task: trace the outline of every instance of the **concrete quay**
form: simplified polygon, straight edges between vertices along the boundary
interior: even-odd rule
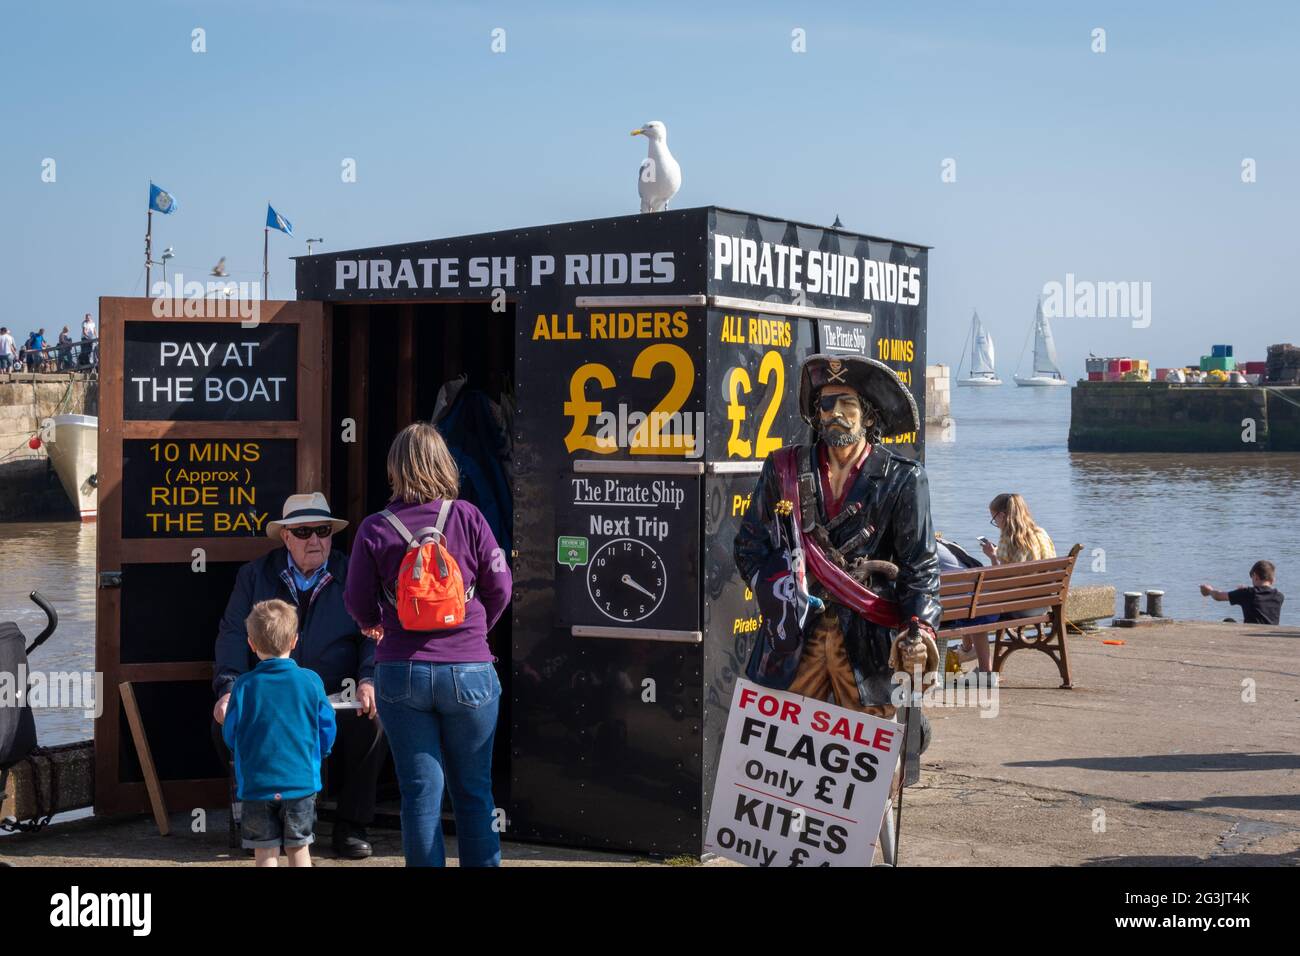
[[[1300,866],[1300,628],[1172,621],[1137,629],[1101,629],[1068,638],[1076,689],[1059,690],[1057,672],[1045,655],[1020,650],[1009,658],[996,699],[996,716],[983,718],[979,707],[932,709],[935,741],[923,759],[922,782],[906,792],[899,864],[906,866]],[[86,819],[54,825],[43,833],[0,837],[0,861],[15,866],[252,865],[241,852],[227,850],[225,811],[210,811],[205,832],[193,833],[187,813],[173,816],[173,836],[159,837],[150,818]],[[507,866],[626,866],[694,863],[506,842],[502,851]],[[374,829],[375,857],[362,863],[335,860],[324,839],[315,855],[318,866],[401,866],[400,833]]]

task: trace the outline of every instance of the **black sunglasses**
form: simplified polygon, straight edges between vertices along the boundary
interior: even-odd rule
[[[328,538],[333,532],[332,524],[319,525],[321,526],[309,527],[296,526],[288,529],[293,536],[301,540],[305,540],[310,538],[314,535],[320,538]]]
[[[830,412],[834,411],[839,402],[844,401],[849,407],[860,408],[861,404],[856,396],[844,394],[836,394],[820,396],[817,401],[818,406],[822,412]]]

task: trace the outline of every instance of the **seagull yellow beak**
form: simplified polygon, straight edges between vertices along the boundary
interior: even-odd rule
[[[640,135],[644,133],[644,129],[632,130],[630,135],[634,136],[636,135]]]

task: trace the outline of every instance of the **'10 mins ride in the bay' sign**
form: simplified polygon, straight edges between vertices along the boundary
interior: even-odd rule
[[[902,744],[902,725],[823,702],[762,687],[742,679],[736,683],[716,778],[705,849],[752,866],[870,866]]]

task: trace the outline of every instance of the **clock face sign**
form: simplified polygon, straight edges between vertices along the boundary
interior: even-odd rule
[[[662,558],[650,545],[638,539],[623,537],[608,541],[594,553],[587,567],[587,591],[599,613],[612,620],[629,623],[643,620],[653,614],[662,602],[666,592],[667,576]]]

